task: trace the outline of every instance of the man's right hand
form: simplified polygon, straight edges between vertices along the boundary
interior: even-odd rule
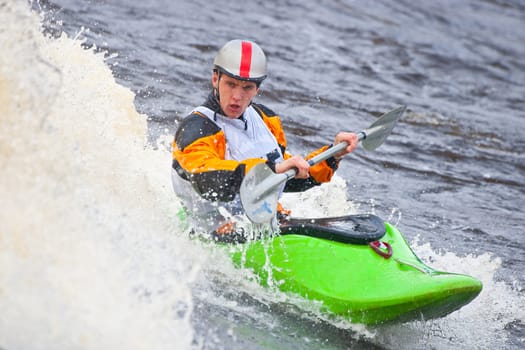
[[[309,170],[310,166],[306,160],[303,157],[296,155],[280,163],[276,163],[275,168],[276,173],[283,173],[291,169],[295,168],[297,171],[295,178],[305,179],[310,177]]]

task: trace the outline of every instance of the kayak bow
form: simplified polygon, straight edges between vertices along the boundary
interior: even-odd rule
[[[253,270],[263,286],[275,285],[282,291],[298,294],[305,298],[322,302],[322,310],[345,317],[354,323],[371,325],[395,321],[427,320],[444,316],[469,303],[481,292],[482,284],[476,279],[466,275],[437,271],[426,265],[417,257],[399,231],[373,214],[320,219],[293,219],[283,224],[279,235],[232,246],[228,249],[236,266]]]

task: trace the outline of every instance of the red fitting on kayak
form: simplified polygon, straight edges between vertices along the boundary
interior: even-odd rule
[[[390,258],[392,255],[392,248],[390,244],[386,242],[378,241],[374,241],[369,243],[370,247],[379,255],[386,259]]]

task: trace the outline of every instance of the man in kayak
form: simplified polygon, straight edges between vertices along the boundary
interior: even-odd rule
[[[303,191],[329,181],[337,168],[341,158],[355,149],[359,141],[355,133],[339,132],[335,138],[332,145],[347,141],[348,147],[333,157],[311,167],[306,160],[333,146],[327,145],[309,154],[306,158],[297,155],[293,156],[286,151],[287,144],[280,117],[267,107],[252,101],[259,91],[260,85],[266,77],[266,56],[260,47],[254,42],[245,40],[232,40],[224,45],[215,57],[212,74],[212,90],[203,104],[195,108],[178,126],[173,143],[173,162],[172,178],[175,191],[184,202],[186,212],[194,231],[211,232],[215,239],[221,241],[244,241],[244,237],[235,227],[235,218],[243,214],[239,196],[239,188],[244,177],[255,164],[265,163],[276,173],[283,173],[292,168],[298,169],[295,178],[286,183],[283,191],[296,192]],[[289,212],[279,205],[279,215],[289,215]]]

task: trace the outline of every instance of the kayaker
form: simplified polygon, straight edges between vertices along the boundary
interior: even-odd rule
[[[212,90],[203,104],[197,107],[180,122],[173,143],[172,179],[175,192],[182,200],[192,229],[201,232],[211,232],[213,237],[220,241],[242,241],[246,238],[235,227],[235,217],[243,214],[239,196],[239,188],[244,177],[257,163],[265,163],[276,173],[282,173],[295,167],[298,171],[295,178],[287,182],[284,191],[295,192],[304,191],[322,183],[330,181],[341,159],[356,148],[358,141],[356,133],[341,132],[336,135],[333,144],[347,141],[348,147],[332,158],[310,167],[305,158],[298,155],[293,156],[286,151],[287,144],[280,117],[266,106],[252,101],[259,91],[260,86],[267,75],[267,61],[264,52],[255,42],[247,40],[231,40],[221,48],[214,59],[212,73]],[[326,145],[306,156],[307,160],[333,145]],[[291,213],[279,205],[279,212],[281,216]]]

